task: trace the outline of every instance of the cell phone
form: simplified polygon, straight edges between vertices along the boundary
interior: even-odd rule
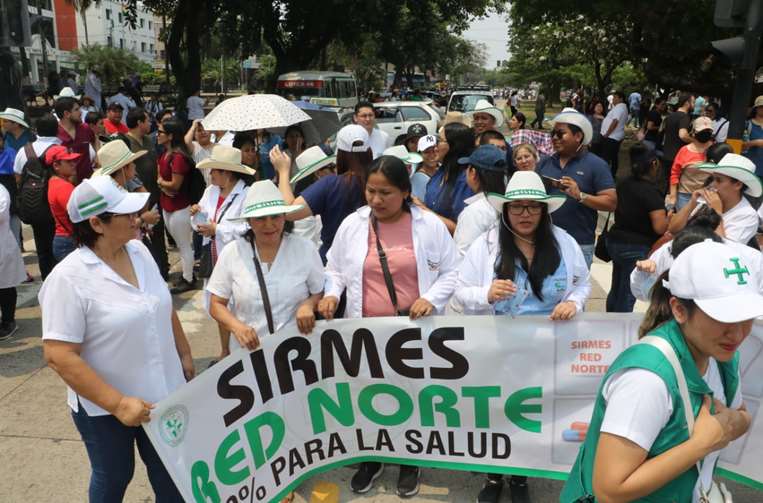
[[[551,177],[543,175],[541,175],[542,179],[546,182],[552,187],[558,189],[563,188],[563,184],[561,180]]]

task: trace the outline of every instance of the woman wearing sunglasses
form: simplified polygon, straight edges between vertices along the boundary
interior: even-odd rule
[[[539,176],[535,172],[519,171],[512,176],[504,195],[488,194],[488,200],[500,214],[501,222],[478,238],[466,253],[461,264],[455,293],[456,301],[464,307],[464,314],[531,315],[547,315],[553,320],[569,320],[582,310],[591,290],[588,268],[579,245],[569,234],[552,224],[550,215],[564,203],[565,196],[548,196]],[[490,474],[478,498],[479,502],[498,501],[503,485],[502,476]],[[513,476],[510,482],[513,501],[529,501],[526,477]]]

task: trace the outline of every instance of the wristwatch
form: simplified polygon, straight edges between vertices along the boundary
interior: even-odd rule
[[[588,196],[588,194],[584,192],[580,191],[579,196],[578,202],[582,203]]]

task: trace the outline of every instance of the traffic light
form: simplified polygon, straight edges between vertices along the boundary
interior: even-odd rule
[[[746,17],[748,11],[750,0],[716,0],[714,19],[714,24],[719,27],[724,28],[729,28],[742,27],[745,25]]]
[[[0,0],[0,47],[22,46],[24,47],[31,46],[31,37],[29,13],[27,0]]]
[[[745,37],[741,36],[734,37],[710,42],[712,46],[724,59],[729,64],[735,67],[739,67],[743,64],[746,45]]]

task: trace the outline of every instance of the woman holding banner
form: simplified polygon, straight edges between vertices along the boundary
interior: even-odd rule
[[[243,347],[252,350],[257,349],[260,337],[272,333],[295,321],[300,332],[309,335],[315,324],[314,312],[323,289],[324,277],[322,262],[312,242],[291,234],[292,223],[286,221],[286,215],[300,210],[301,206],[286,204],[276,186],[269,179],[253,183],[248,190],[240,214],[233,221],[247,222],[250,228],[246,234],[229,243],[219,254],[215,267],[206,287],[211,296],[209,314],[228,331],[234,335],[229,342],[230,351]]]
[[[442,311],[454,289],[458,256],[454,242],[445,226],[435,214],[420,209],[410,203],[411,183],[405,164],[398,158],[391,156],[380,156],[371,166],[365,187],[365,198],[368,204],[360,208],[344,220],[337,231],[333,244],[328,253],[326,294],[319,304],[319,312],[327,319],[332,319],[342,293],[347,290],[346,318],[407,315],[414,319]],[[363,463],[351,482],[352,491],[362,494],[369,491],[383,470],[383,464],[375,462]],[[401,466],[397,492],[402,498],[416,495],[419,487],[419,467]]]
[[[684,250],[653,289],[651,304],[638,331],[643,340],[622,352],[609,368],[602,381],[584,443],[560,498],[561,502],[597,501],[731,501],[725,485],[714,483],[713,477],[720,450],[747,431],[752,420],[741,399],[738,348],[750,333],[754,319],[763,315],[763,296],[757,291],[758,271],[731,246],[705,240]]]
[[[152,256],[145,246],[135,239],[137,214],[146,204],[149,193],[128,193],[120,190],[110,177],[100,176],[83,181],[70,195],[68,210],[78,248],[56,266],[41,288],[39,298],[42,313],[43,349],[46,361],[68,385],[68,400],[74,422],[85,444],[92,469],[88,501],[98,503],[120,502],[133,475],[135,445],[145,465],[158,502],[179,502],[183,500],[141,425],[151,419],[153,404],[165,398],[194,374],[190,347],[172,305],[172,298]]]
[[[569,320],[582,310],[591,290],[588,268],[579,245],[569,234],[552,224],[550,214],[564,204],[565,196],[549,196],[540,177],[533,171],[518,171],[511,178],[504,195],[488,194],[488,200],[501,216],[501,223],[480,236],[468,250],[460,266],[454,299],[462,305],[464,314],[533,315],[547,315],[553,320]],[[502,475],[488,474],[487,480],[478,497],[478,502],[498,502],[503,486]],[[513,502],[529,501],[526,477],[512,476],[510,483]]]

